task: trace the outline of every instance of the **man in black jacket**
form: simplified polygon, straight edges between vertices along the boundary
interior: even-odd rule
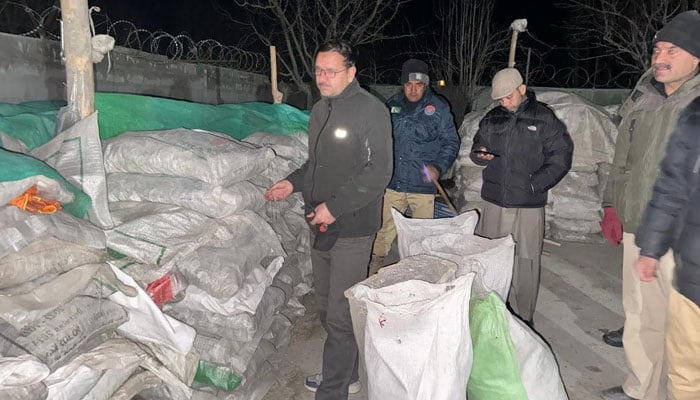
[[[500,105],[487,113],[481,121],[473,142],[470,158],[478,165],[485,165],[481,195],[485,203],[477,233],[488,238],[498,238],[512,233],[516,246],[511,289],[507,300],[513,312],[531,326],[535,309],[539,287],[541,254],[544,235],[544,207],[547,201],[548,190],[557,184],[567,173],[571,166],[573,143],[565,126],[545,104],[537,101],[533,92],[527,90],[520,74],[515,68],[507,68],[498,72],[493,78],[491,98],[499,101]]]
[[[318,300],[319,315],[327,336],[324,346],[322,373],[307,377],[304,387],[316,393],[316,400],[347,399],[348,391],[355,393],[360,390],[358,371],[358,351],[354,337],[348,301],[344,295],[345,290],[366,278],[373,240],[381,224],[382,196],[392,174],[392,159],[391,124],[388,111],[382,102],[360,87],[356,79],[355,56],[351,47],[343,42],[332,42],[320,46],[315,59],[315,79],[322,97],[312,108],[309,123],[309,157],[305,164],[286,178],[274,184],[264,195],[267,200],[272,201],[284,199],[293,192],[301,191],[306,205],[313,246],[311,253],[315,292]]]
[[[700,110],[700,96],[682,112],[675,130],[670,139],[660,173],[654,187],[652,197],[645,211],[634,242],[640,249],[640,255],[634,266],[641,281],[650,282],[655,279],[659,258],[673,247],[676,266],[674,284],[669,297],[668,312],[666,322],[666,349],[668,364],[669,389],[674,400],[700,399]]]

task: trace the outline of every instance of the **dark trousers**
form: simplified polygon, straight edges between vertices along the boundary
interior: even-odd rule
[[[322,383],[316,393],[315,400],[344,400],[348,398],[348,386],[359,379],[358,368],[358,350],[353,331],[349,303],[343,292],[367,277],[367,270],[370,259],[372,246],[375,235],[361,237],[347,238],[339,238],[330,251],[319,251],[312,248],[311,253],[315,291],[318,302],[320,321],[327,334],[323,352]]]

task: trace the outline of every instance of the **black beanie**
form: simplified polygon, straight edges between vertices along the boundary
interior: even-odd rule
[[[414,59],[410,59],[403,63],[402,67],[400,83],[403,84],[411,80],[415,80],[420,81],[426,84],[429,84],[429,80],[428,65],[424,62],[420,60]]]
[[[655,36],[653,42],[663,41],[672,43],[696,57],[700,58],[700,14],[695,10],[690,10],[679,14],[666,24]]]

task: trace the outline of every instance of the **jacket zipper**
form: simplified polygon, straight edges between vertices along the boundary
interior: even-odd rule
[[[328,99],[328,114],[319,132],[316,142],[314,146],[314,153],[316,162],[314,163],[312,176],[311,189],[311,198],[312,202],[316,203],[315,189],[316,184],[317,180],[317,167],[319,163],[318,148],[321,137],[330,119],[332,111],[332,104],[330,99]],[[313,208],[317,204],[312,204]]]
[[[506,194],[507,192],[509,171],[508,166],[510,157],[507,155],[511,154],[510,149],[510,144],[512,137],[514,131],[517,124],[517,114],[513,114],[511,121],[511,128],[507,131],[511,133],[508,134],[506,142],[505,151],[506,156],[502,158],[504,158],[504,180],[502,192],[502,197],[501,204],[507,207],[506,198]]]

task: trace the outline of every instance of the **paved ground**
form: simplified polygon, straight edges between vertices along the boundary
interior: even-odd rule
[[[600,399],[598,394],[602,389],[621,384],[625,373],[623,350],[606,346],[600,339],[602,334],[609,329],[618,329],[624,319],[621,302],[621,248],[608,245],[563,243],[562,247],[544,246],[552,255],[543,257],[542,283],[535,321],[535,328],[551,346],[559,363],[561,374],[571,400],[589,400]],[[317,318],[313,296],[308,296],[303,300],[309,311],[294,327],[292,341],[283,357],[277,361],[280,368],[280,379],[267,395],[264,400],[285,400],[290,399],[313,400],[313,394],[305,390],[302,383],[305,376],[319,371],[324,333]],[[349,396],[351,400],[365,400],[367,396],[364,389],[359,394]]]

